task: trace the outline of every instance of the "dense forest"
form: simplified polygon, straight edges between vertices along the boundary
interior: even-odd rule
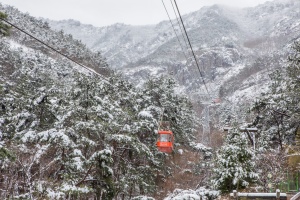
[[[82,42],[63,32],[51,30],[47,23],[20,12],[13,7],[0,5],[0,18],[7,20],[53,47],[63,54],[95,71],[88,70],[46,47],[27,35],[1,21],[0,26],[0,194],[1,199],[163,199],[170,199],[196,196],[200,199],[216,199],[220,195],[226,195],[234,189],[241,191],[260,191],[265,192],[278,188],[281,183],[285,181],[285,172],[297,173],[299,168],[300,112],[300,39],[295,39],[289,45],[289,54],[283,65],[270,72],[270,87],[267,91],[240,111],[239,115],[227,111],[225,104],[217,108],[221,119],[215,127],[220,127],[212,139],[218,141],[212,149],[198,142],[200,122],[195,105],[184,94],[177,94],[178,82],[171,76],[162,76],[146,80],[142,87],[138,88],[123,79],[122,75],[112,70],[101,53],[89,50]],[[171,128],[175,136],[175,147],[173,153],[169,154],[159,152],[155,145],[161,115],[171,123]],[[183,184],[192,179],[196,181],[181,189],[177,189],[168,194],[167,184],[169,179]],[[244,124],[243,128],[255,128],[256,133],[242,131],[238,120],[240,115],[247,115],[250,123]],[[221,130],[224,125],[231,127],[226,134]],[[193,162],[184,160],[188,156],[193,157]],[[187,164],[193,170],[187,169]]]

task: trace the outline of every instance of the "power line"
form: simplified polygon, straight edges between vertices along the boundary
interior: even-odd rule
[[[206,85],[204,78],[202,74],[197,60],[194,52],[189,38],[184,24],[179,10],[178,7],[177,2],[176,4],[176,0],[174,0],[179,16],[184,30],[188,41],[190,47],[194,58],[199,72],[201,77],[206,90],[209,96],[211,96]]]
[[[15,28],[29,36],[39,42],[46,46],[52,50],[56,52],[62,56],[73,62],[82,67],[95,74],[99,76],[104,80],[110,82],[105,77],[94,70],[88,67],[87,67],[80,63],[74,60],[68,56],[62,53],[56,49],[47,44],[34,36],[27,32],[17,26],[6,20],[2,18],[0,18],[3,21]]]

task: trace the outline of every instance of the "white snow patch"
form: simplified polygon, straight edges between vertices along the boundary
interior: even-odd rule
[[[45,191],[47,191],[47,196],[51,199],[63,199],[64,195],[65,197],[64,193],[60,192],[53,191],[51,188],[49,188]]]
[[[181,156],[183,154],[183,150],[181,149],[179,149],[178,152]]]
[[[144,110],[144,111],[139,112],[138,116],[141,117],[149,118],[153,118],[152,113],[151,115],[150,111],[148,111]]]

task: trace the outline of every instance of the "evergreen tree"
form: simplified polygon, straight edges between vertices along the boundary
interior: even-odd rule
[[[176,95],[175,92],[176,83],[173,79],[161,77],[149,80],[145,85],[145,88],[143,92],[146,96],[146,98],[141,106],[146,110],[150,111],[150,113],[156,118],[157,122],[163,110],[163,120],[169,121],[171,125],[171,129],[174,133],[175,139],[177,143],[181,143],[183,145],[187,145],[195,139],[195,128],[198,125],[197,120],[193,111],[191,102],[185,97]],[[156,124],[155,128],[156,130],[157,126]]]
[[[6,24],[6,23],[1,20],[2,19],[7,19],[7,15],[5,13],[1,12],[0,13],[0,35],[7,36],[9,35],[9,32],[10,26]]]
[[[299,104],[300,96],[300,80],[298,75],[300,72],[300,41],[296,41],[293,46],[291,55],[288,60],[288,64],[282,69],[275,70],[270,76],[271,80],[271,84],[269,92],[264,95],[258,102],[256,102],[252,110],[257,114],[257,116],[253,123],[253,125],[261,127],[261,134],[260,132],[261,140],[258,141],[263,144],[259,146],[280,147],[281,151],[285,144],[290,144],[294,142],[297,131],[299,128],[300,114],[300,108]]]
[[[300,99],[300,75],[299,77],[300,71],[300,40],[296,41],[293,46],[293,53],[289,58],[289,64],[286,71],[288,76],[287,83],[286,82],[287,87],[287,91],[290,101],[290,108],[291,112],[290,117],[291,124],[295,131],[294,130],[295,136],[300,127],[300,103],[299,105]]]
[[[213,183],[214,187],[224,192],[229,192],[235,189],[240,189],[246,187],[257,178],[257,174],[254,171],[254,163],[253,159],[254,157],[254,153],[250,146],[249,148],[247,136],[243,133],[238,131],[236,127],[235,129],[230,130],[226,137],[224,145],[221,148],[217,153],[217,155],[215,163]]]

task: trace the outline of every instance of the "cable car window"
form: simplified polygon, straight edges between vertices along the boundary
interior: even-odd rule
[[[160,141],[163,142],[169,142],[169,135],[167,134],[161,134],[160,137]]]

